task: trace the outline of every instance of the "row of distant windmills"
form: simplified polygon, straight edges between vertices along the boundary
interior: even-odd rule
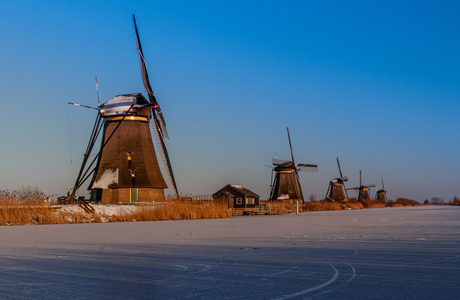
[[[73,189],[66,201],[75,197],[79,188],[90,178],[88,189],[91,193],[91,200],[96,202],[109,203],[160,201],[165,199],[164,190],[168,187],[162,175],[156,154],[151,132],[153,131],[160,155],[163,161],[166,172],[172,187],[179,199],[179,193],[164,138],[169,138],[164,118],[149,81],[146,64],[138,32],[136,21],[133,14],[134,28],[136,37],[137,51],[141,72],[143,84],[148,96],[148,100],[140,93],[119,95],[102,104],[98,103],[98,108],[85,106],[97,110],[98,112],[78,176],[75,181]],[[287,200],[295,199],[304,201],[303,195],[297,171],[317,171],[317,165],[307,164],[296,164],[294,159],[289,128],[288,135],[291,154],[291,161],[284,161],[273,158],[274,171],[276,175],[273,181],[270,200]],[[340,177],[330,180],[327,200],[343,202],[348,198],[344,183],[348,179],[342,176],[339,164]],[[359,199],[368,198],[368,190],[370,186],[361,185],[360,178],[360,186],[352,189],[359,190]],[[103,136],[100,148],[94,158],[91,154],[101,132]],[[385,189],[378,191],[380,197],[385,197]],[[78,104],[68,102],[74,105],[83,106]]]
[[[270,195],[269,200],[287,200],[289,199],[294,201],[298,200],[304,203],[304,198],[299,178],[299,171],[315,172],[318,170],[318,166],[314,164],[296,164],[294,157],[290,133],[290,129],[287,127],[287,131],[291,156],[290,161],[273,158],[272,162],[274,167],[272,174]],[[358,201],[362,201],[370,198],[369,192],[369,188],[376,186],[374,185],[362,185],[362,173],[360,169],[360,182],[358,187],[346,188],[345,183],[348,179],[342,172],[339,160],[337,157],[338,172],[340,176],[329,181],[328,187],[324,201],[334,201],[344,203],[349,199],[347,191],[354,190],[358,192]],[[382,189],[376,191],[375,198],[383,203],[387,202],[386,191],[384,187],[383,177],[382,180]],[[275,173],[274,179],[273,172]]]

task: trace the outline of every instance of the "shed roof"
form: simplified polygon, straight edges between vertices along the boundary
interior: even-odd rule
[[[229,192],[233,194],[239,194],[243,196],[252,197],[258,197],[260,196],[256,194],[250,190],[243,187],[244,186],[232,184],[228,184],[214,194],[215,195],[220,194],[224,192]]]

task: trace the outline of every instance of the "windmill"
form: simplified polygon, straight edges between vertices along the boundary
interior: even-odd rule
[[[133,14],[134,27],[136,36],[137,50],[143,84],[148,96],[148,100],[140,93],[119,95],[97,107],[99,113],[96,119],[79,174],[75,183],[72,196],[91,175],[91,182],[88,189],[91,190],[91,199],[105,203],[134,202],[143,202],[164,200],[164,189],[168,187],[161,172],[152,138],[151,127],[167,174],[177,197],[179,196],[165,141],[168,136],[163,115],[150,84],[145,61],[139,37],[136,21]],[[101,148],[93,160],[89,163],[90,154],[101,131],[103,132]]]
[[[276,174],[273,181],[270,194],[270,200],[285,200],[292,199],[293,201],[298,200],[304,201],[301,186],[299,179],[298,171],[317,171],[317,165],[309,164],[296,164],[294,158],[289,128],[287,128],[288,137],[291,154],[291,161],[281,160],[273,158],[274,171]]]
[[[369,188],[371,187],[375,187],[375,184],[369,185],[363,185],[362,182],[362,172],[360,169],[360,187],[348,188],[345,190],[356,190],[358,193],[358,201],[363,201],[361,200],[369,199]]]
[[[345,188],[345,182],[348,181],[348,178],[343,176],[338,157],[337,158],[337,163],[340,177],[336,178],[333,179],[329,181],[328,189],[324,200],[335,201],[340,202],[344,202],[348,201],[348,195]]]
[[[382,184],[382,189],[376,191],[376,199],[383,203],[387,203],[388,202],[386,194],[387,194],[387,191],[385,190],[383,178],[381,178]]]

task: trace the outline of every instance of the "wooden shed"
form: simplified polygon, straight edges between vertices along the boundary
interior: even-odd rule
[[[259,206],[259,202],[260,196],[249,190],[245,188],[240,185],[227,184],[227,185],[212,195],[215,198],[224,198],[228,199],[229,203],[229,208],[254,208]]]

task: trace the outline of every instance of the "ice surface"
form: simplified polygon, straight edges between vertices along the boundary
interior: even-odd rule
[[[129,298],[174,299],[460,299],[460,207],[444,206],[390,208],[345,211],[313,212],[275,216],[247,216],[228,219],[90,224],[0,227],[0,298],[55,299],[125,299]]]

